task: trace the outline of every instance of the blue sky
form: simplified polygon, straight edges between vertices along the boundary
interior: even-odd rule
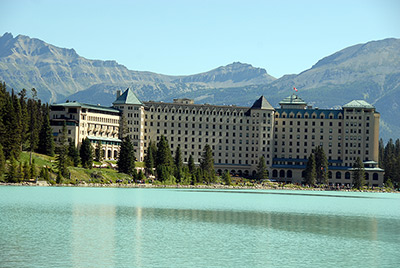
[[[115,60],[132,70],[149,71],[165,74],[178,75],[195,74],[237,61],[266,69],[268,73],[278,78],[285,74],[299,73],[309,68],[320,59],[348,46],[391,37],[400,38],[400,1],[390,0],[280,1],[224,0],[177,1],[173,0],[145,1],[61,0],[0,0],[0,35],[10,31],[14,36],[21,34],[40,39],[48,43],[61,47],[74,48],[80,56],[90,59]]]

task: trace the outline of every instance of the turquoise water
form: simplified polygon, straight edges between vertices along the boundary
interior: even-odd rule
[[[400,267],[400,194],[293,191],[233,191],[154,189],[80,188],[54,187],[17,187],[1,186],[0,194],[0,267]]]

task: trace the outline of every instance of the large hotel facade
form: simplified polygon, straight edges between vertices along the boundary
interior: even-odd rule
[[[118,92],[112,108],[73,102],[51,105],[51,123],[55,137],[61,132],[63,121],[67,122],[69,139],[79,146],[83,139],[87,137],[95,144],[101,140],[106,159],[117,159],[120,143],[119,134],[122,121],[127,126],[124,131],[131,138],[135,148],[137,161],[143,161],[150,141],[157,142],[163,134],[168,139],[172,153],[180,144],[185,163],[191,154],[195,162],[199,162],[205,145],[209,144],[213,151],[216,172],[221,173],[226,170],[235,175],[244,176],[251,176],[255,175],[259,159],[263,155],[269,170],[269,178],[279,181],[301,183],[304,179],[307,158],[317,146],[322,146],[328,159],[328,173],[330,183],[334,185],[349,185],[352,181],[352,165],[358,156],[364,163],[366,174],[366,183],[370,186],[383,186],[383,170],[378,167],[379,115],[373,106],[362,100],[354,100],[337,110],[312,108],[297,95],[293,94],[280,102],[280,108],[273,108],[263,95],[251,107],[223,106],[204,104],[196,104],[190,99],[174,99],[173,103],[155,102],[141,102],[130,88],[123,93]]]

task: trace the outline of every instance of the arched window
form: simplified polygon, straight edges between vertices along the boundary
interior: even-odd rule
[[[378,177],[378,173],[373,173],[373,180],[378,180],[379,176]]]
[[[304,178],[306,177],[306,172],[307,171],[303,170],[301,175],[303,179]]]
[[[290,170],[287,171],[287,176],[288,178],[292,178],[292,171]]]
[[[350,179],[350,172],[346,172],[345,175],[345,179]]]
[[[330,171],[328,171],[328,178],[331,179],[332,179],[332,172]]]
[[[255,169],[252,173],[253,178],[255,176],[256,176],[257,171],[256,173]]]
[[[365,172],[365,180],[369,180],[369,173]]]
[[[278,171],[277,170],[273,170],[272,175],[272,177],[276,178],[277,176],[278,178]]]
[[[285,176],[285,171],[284,170],[280,170],[279,177],[284,178]]]
[[[236,171],[235,173],[235,170],[231,170],[230,173],[231,175],[235,175]]]
[[[336,179],[341,179],[341,172],[337,171],[336,174]]]

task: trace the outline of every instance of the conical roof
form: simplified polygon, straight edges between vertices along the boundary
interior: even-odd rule
[[[251,108],[252,109],[268,109],[272,110],[274,109],[270,103],[267,100],[264,96],[262,96],[257,100],[255,101]]]
[[[143,105],[143,104],[136,96],[133,91],[129,88],[126,91],[113,102],[114,105],[119,104],[130,104]]]

